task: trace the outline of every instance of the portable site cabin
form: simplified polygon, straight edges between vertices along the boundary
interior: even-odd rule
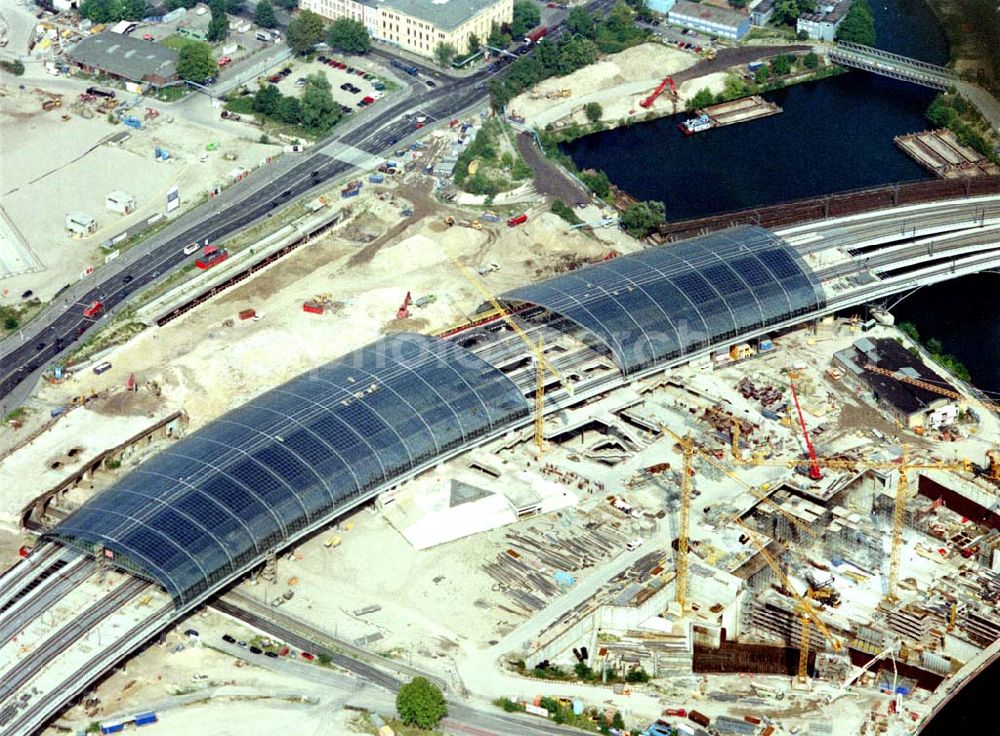
[[[97,229],[97,223],[95,218],[85,213],[72,213],[66,216],[65,225],[66,229],[75,237],[85,237],[94,233]]]
[[[136,206],[136,201],[133,196],[120,190],[114,190],[107,195],[106,200],[106,208],[120,214],[129,214],[135,210]]]

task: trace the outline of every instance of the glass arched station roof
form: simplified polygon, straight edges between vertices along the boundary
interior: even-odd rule
[[[345,503],[483,435],[516,423],[530,413],[526,399],[503,373],[455,343],[406,332],[371,344],[295,379],[230,412],[157,455],[66,518],[46,536],[106,556],[162,584],[180,608],[303,529],[324,520]]]
[[[572,321],[589,331],[609,350],[624,373],[630,375],[675,358],[821,308],[825,303],[818,279],[796,251],[776,235],[758,227],[739,227],[615,258],[502,294],[503,302],[533,304]]]

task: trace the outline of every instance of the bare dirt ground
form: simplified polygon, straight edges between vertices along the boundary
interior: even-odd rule
[[[131,113],[142,119],[147,106],[161,113],[137,130],[111,124],[89,104],[89,119],[73,107],[88,81],[62,78],[25,78],[23,91],[13,84],[0,84],[0,129],[2,133],[0,207],[12,227],[6,238],[17,237],[40,265],[32,270],[14,267],[13,271],[29,271],[8,277],[3,264],[17,262],[15,247],[0,238],[0,276],[4,276],[5,295],[0,295],[0,303],[16,301],[28,288],[45,301],[62,285],[76,280],[85,268],[103,263],[105,255],[99,243],[164,210],[167,190],[174,185],[180,188],[182,206],[196,201],[213,185],[226,183],[226,173],[237,166],[253,168],[281,149],[256,142],[260,132],[251,126],[224,123],[215,112],[209,121],[195,122],[186,116],[197,108],[186,101],[172,105],[143,100]],[[65,216],[78,211],[95,217],[99,230],[85,239],[72,239],[65,229]],[[122,190],[136,198],[137,210],[126,217],[106,209],[105,198],[111,190]],[[52,95],[61,95],[62,106],[47,112],[41,104]],[[109,137],[126,130],[131,138],[116,147],[107,143]],[[153,158],[156,147],[170,151],[170,159],[164,163]],[[216,150],[205,151],[209,143],[217,144]]]
[[[189,410],[192,430],[265,390],[372,341],[383,334],[404,329],[438,330],[468,317],[484,299],[462,276],[450,259],[457,258],[474,268],[496,261],[501,268],[484,279],[495,294],[604,254],[608,247],[586,234],[568,231],[564,222],[550,213],[530,210],[528,223],[513,229],[500,222],[478,231],[456,225],[448,229],[441,221],[442,213],[452,211],[471,219],[477,214],[435,205],[427,190],[429,180],[414,174],[391,189],[366,186],[363,195],[352,201],[354,216],[328,236],[294,252],[248,281],[161,328],[150,328],[106,357],[115,367],[99,376],[84,371],[65,384],[42,388],[41,402],[63,403],[74,395],[122,384],[134,372],[140,385],[153,379],[163,388],[163,400],[169,407]],[[434,294],[437,300],[421,309],[411,307],[411,320],[396,321],[396,311],[408,291],[414,298]],[[302,312],[302,303],[318,295],[328,295],[340,308],[321,316]],[[258,322],[234,320],[237,312],[243,308],[254,308],[264,318]],[[408,219],[399,215],[404,204],[412,204],[415,214]],[[368,243],[356,240],[360,233],[376,236]]]

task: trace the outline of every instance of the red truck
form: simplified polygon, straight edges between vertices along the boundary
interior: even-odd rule
[[[527,221],[528,217],[525,213],[508,219],[507,223],[508,227],[515,227]]]
[[[549,30],[547,26],[540,26],[527,34],[524,40],[525,44],[537,43],[545,36],[546,36]]]
[[[97,299],[88,306],[84,308],[83,313],[84,317],[92,318],[99,314],[103,308],[103,303]]]

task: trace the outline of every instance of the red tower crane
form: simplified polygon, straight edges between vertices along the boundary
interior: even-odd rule
[[[810,466],[808,475],[811,480],[817,481],[823,478],[820,469],[816,453],[810,439],[803,415],[797,396],[793,380],[791,375],[789,375],[789,382],[793,399],[798,415],[810,461]]]

